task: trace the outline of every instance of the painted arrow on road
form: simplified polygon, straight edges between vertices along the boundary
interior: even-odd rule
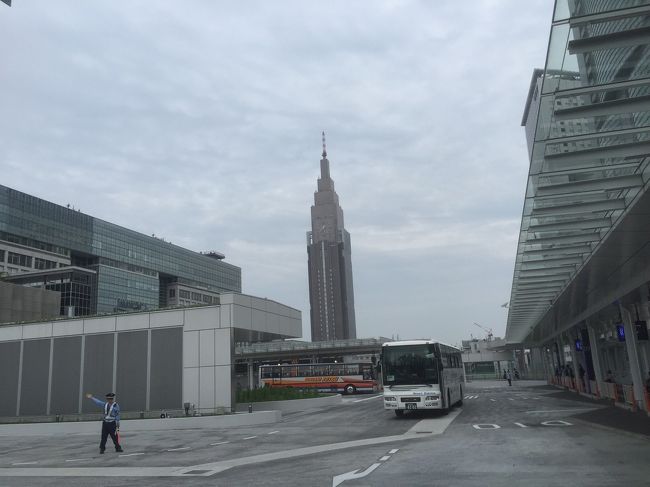
[[[336,487],[347,480],[362,478],[372,473],[375,469],[381,465],[380,463],[375,463],[362,472],[357,473],[358,469],[342,474],[333,477],[332,487]]]

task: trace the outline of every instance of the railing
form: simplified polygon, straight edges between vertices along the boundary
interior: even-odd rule
[[[590,380],[589,382],[589,386],[591,394],[595,395],[596,397],[600,397],[599,388],[598,390],[598,385],[597,381]]]

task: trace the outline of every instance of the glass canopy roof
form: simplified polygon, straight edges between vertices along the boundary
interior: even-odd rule
[[[589,261],[612,229],[645,191],[650,172],[650,0],[605,0],[601,1],[557,0],[545,69],[535,71],[524,117],[528,136],[531,158],[513,279],[506,334],[507,341],[513,343],[524,342],[566,287]]]

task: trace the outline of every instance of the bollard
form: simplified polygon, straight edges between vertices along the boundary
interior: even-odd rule
[[[140,419],[144,419],[144,411],[140,411],[139,415]]]
[[[253,409],[252,403],[249,403],[248,408],[248,412],[251,413],[252,413]]]

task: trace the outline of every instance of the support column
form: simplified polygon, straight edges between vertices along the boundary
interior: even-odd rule
[[[569,340],[570,351],[572,359],[572,366],[574,374],[574,382],[577,392],[585,392],[586,390],[585,386],[582,381],[582,378],[579,371],[580,369],[580,364],[578,354],[575,349],[575,337],[572,335],[570,335]],[[579,328],[578,331],[579,334]]]
[[[625,334],[625,342],[629,360],[634,390],[635,399],[638,405],[643,403],[642,399],[644,398],[644,387],[643,378],[640,369],[636,334],[631,313],[619,303],[619,306],[624,326]]]
[[[600,357],[600,351],[598,345],[598,336],[597,331],[589,321],[587,321],[587,328],[589,336],[592,360],[594,371],[595,376],[594,380],[596,381],[599,393],[602,394],[603,386],[603,376],[604,378]]]
[[[255,387],[254,367],[252,359],[248,359],[247,362],[248,384],[248,389],[252,391]]]

